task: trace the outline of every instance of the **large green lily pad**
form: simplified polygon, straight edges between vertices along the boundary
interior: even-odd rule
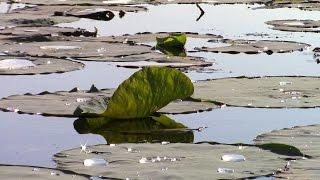
[[[21,179],[28,180],[44,180],[42,179],[53,180],[69,179],[84,180],[85,180],[91,177],[90,176],[74,173],[70,171],[63,171],[56,169],[52,169],[44,167],[21,166],[9,165],[0,165],[0,179],[13,180]]]
[[[251,177],[267,175],[271,175],[285,166],[286,162],[280,158],[280,156],[264,150],[254,147],[246,147],[243,149],[239,149],[238,146],[224,145],[194,144],[185,144],[178,143],[165,145],[157,144],[122,144],[114,146],[104,145],[99,145],[87,147],[87,149],[95,153],[80,153],[80,148],[63,151],[55,155],[53,159],[57,162],[57,167],[66,170],[84,173],[93,176],[108,176],[113,178],[148,179],[204,179],[213,177],[216,179],[230,179]],[[89,158],[101,158],[107,160],[110,164],[103,166],[85,167],[83,164],[84,160]],[[245,156],[245,161],[239,162],[225,162],[220,159],[224,154],[239,154]],[[218,168],[228,168],[235,171],[232,173],[219,173],[217,170],[224,171]],[[142,163],[145,159],[148,163]]]
[[[187,127],[180,123],[178,123],[168,117],[164,115],[155,115],[147,118],[137,119],[130,119],[124,120],[105,118],[91,118],[79,119],[74,122],[74,127],[77,132],[81,134],[98,134],[104,137],[109,144],[128,143],[155,142],[162,142],[164,141],[174,143],[192,143],[194,139],[192,130],[187,129]]]
[[[55,93],[44,92],[39,94],[35,94],[15,95],[4,98],[0,101],[0,109],[4,111],[12,111],[20,113],[37,114],[47,116],[52,116],[75,117],[74,112],[78,106],[87,102],[93,99],[104,97],[109,98],[113,95],[114,89],[105,89],[97,91],[93,89],[92,91],[78,91],[74,90],[73,92],[64,91],[54,92]],[[205,102],[190,100],[178,100],[172,102],[157,112],[172,114],[191,113],[202,111],[206,111],[210,110],[214,108],[218,108],[219,106],[209,102]]]
[[[59,59],[55,58],[51,58],[29,57],[20,57],[4,56],[0,56],[0,75],[28,75],[41,74],[60,73],[72,71],[81,69],[85,66],[82,63],[69,60]]]
[[[136,72],[126,80],[120,84],[107,104],[107,109],[101,114],[97,114],[107,117],[121,119],[142,118],[147,117],[157,111],[169,104],[171,102],[180,99],[185,99],[193,95],[194,89],[192,82],[185,74],[178,70],[172,68],[160,67],[146,67]],[[83,113],[91,113],[90,111]]]
[[[246,107],[267,108],[312,108],[320,106],[320,92],[319,85],[320,79],[316,77],[256,77],[252,78],[242,77],[236,78],[229,78],[200,81],[194,84],[195,90],[193,97],[198,99],[217,101],[232,106]]]
[[[225,39],[221,41],[218,41],[220,42],[230,44],[229,46],[216,47],[210,48],[212,47],[207,47],[197,48],[198,50],[207,52],[220,53],[238,54],[239,53],[254,54],[263,53],[263,52],[268,54],[277,53],[286,53],[296,51],[302,51],[306,48],[310,46],[310,45],[304,43],[300,43],[291,41],[286,41],[264,40],[233,40]],[[216,40],[212,40],[213,44],[217,42]]]
[[[298,32],[312,32],[319,33],[320,31],[320,21],[308,20],[303,20],[292,19],[288,20],[275,20],[266,22],[266,24],[273,26],[272,29],[283,31]]]
[[[278,175],[281,177],[288,179],[317,179],[320,175],[319,162],[320,164],[320,139],[319,141],[320,133],[320,125],[312,125],[308,126],[300,126],[278,130],[271,131],[271,132],[260,135],[255,139],[255,144],[271,143],[269,142],[276,143],[283,143],[287,144],[292,145],[298,148],[305,154],[312,156],[308,158],[299,159],[295,161],[291,161],[286,171]]]

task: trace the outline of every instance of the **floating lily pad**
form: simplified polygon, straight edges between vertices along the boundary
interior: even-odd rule
[[[77,41],[73,42],[69,41],[53,41],[49,42],[33,42],[20,44],[14,43],[0,45],[1,51],[11,55],[25,55],[45,57],[55,57],[59,58],[66,57],[76,58],[77,60],[92,61],[122,62],[149,61],[161,63],[164,63],[163,66],[181,67],[204,66],[209,66],[213,64],[209,62],[205,62],[202,58],[194,57],[169,57],[161,53],[158,53],[151,49],[151,47],[144,45],[132,45],[124,43],[91,42],[93,41],[87,42]],[[139,62],[134,65],[140,67],[144,64]]]
[[[205,100],[217,101],[231,106],[246,107],[269,108],[312,108],[320,106],[320,92],[319,85],[320,79],[316,77],[259,77],[255,78],[239,77],[237,78],[230,78],[201,81],[194,84],[195,90],[193,97]]]
[[[284,173],[279,174],[280,177],[288,179],[317,179],[320,174],[320,169],[317,167],[320,162],[320,153],[319,155],[320,147],[320,143],[319,139],[320,135],[320,125],[311,125],[309,126],[301,126],[272,131],[268,133],[260,135],[255,139],[255,144],[270,143],[268,142],[277,143],[283,143],[288,144],[294,146],[298,148],[305,154],[311,156],[311,157],[295,160],[297,161],[291,161],[287,167],[287,171],[283,172]]]
[[[196,144],[183,144],[177,143],[164,145],[158,144],[122,144],[114,146],[104,145],[100,145],[87,147],[87,149],[96,153],[80,153],[80,148],[63,151],[55,155],[53,159],[57,162],[57,167],[63,169],[88,174],[93,176],[98,175],[106,176],[123,179],[128,178],[133,179],[137,178],[142,179],[166,179],[170,178],[177,179],[204,179],[209,177],[213,177],[217,179],[237,179],[249,177],[253,177],[267,175],[271,175],[276,172],[278,168],[283,168],[286,162],[277,155],[267,151],[254,147],[246,147],[240,150],[238,146],[222,145]],[[104,167],[97,167],[87,168],[83,165],[84,159],[96,157],[107,160],[110,163]],[[245,161],[239,162],[223,162],[220,157],[227,154],[237,154],[245,156]],[[235,171],[229,173],[217,170],[225,168],[232,169]]]
[[[77,62],[68,60],[51,58],[29,57],[18,57],[4,56],[0,56],[0,75],[26,75],[41,74],[60,73],[72,71],[82,69],[84,66],[84,64]]]
[[[20,55],[21,54],[27,54],[33,56],[59,57],[71,57],[75,58],[86,57],[105,57],[114,58],[124,56],[140,54],[151,52],[150,47],[146,46],[132,46],[127,44],[119,43],[114,43],[92,42],[80,42],[58,41],[51,42],[34,42],[19,44],[1,45],[1,51],[10,54]]]
[[[70,171],[62,171],[57,169],[53,169],[44,167],[21,166],[10,165],[0,165],[0,179],[13,180],[20,179],[22,178],[26,180],[41,180],[46,179],[51,180],[70,179],[85,180],[89,178],[90,178],[90,176],[81,174],[74,173]]]
[[[193,132],[186,127],[182,124],[178,123],[164,115],[159,115],[157,116],[152,116],[147,118],[139,119],[130,119],[124,120],[105,118],[95,118],[79,119],[74,122],[74,127],[77,132],[81,134],[98,134],[104,137],[109,144],[113,143],[124,143],[159,142],[163,142],[163,141],[175,143],[179,142],[184,143],[192,143],[194,139]]]
[[[266,22],[266,24],[273,26],[272,29],[284,31],[297,32],[312,32],[319,33],[320,31],[320,21],[308,20],[300,20],[293,19],[289,20],[275,20]]]
[[[253,54],[263,53],[263,52],[268,54],[277,53],[284,53],[296,51],[302,51],[306,48],[310,46],[310,45],[302,43],[295,42],[289,41],[283,41],[261,40],[230,40],[226,39],[222,41],[219,42],[230,44],[230,46],[216,47],[212,47],[214,48],[207,47],[197,48],[197,50],[208,52],[219,53],[223,53],[236,54],[240,53]],[[212,42],[216,43],[218,41],[214,40]]]
[[[17,36],[21,37],[28,36],[57,36],[61,35],[68,36],[79,36],[92,37],[96,36],[96,32],[90,32],[82,29],[64,28],[52,26],[48,26],[50,27],[17,27],[7,28],[0,30],[0,34],[3,35]]]
[[[98,91],[77,91],[75,88],[74,91],[61,91],[52,93],[44,92],[39,94],[35,94],[15,95],[4,98],[0,101],[0,109],[4,111],[11,111],[21,113],[33,114],[37,114],[47,116],[55,116],[70,117],[74,117],[74,112],[79,105],[89,101],[94,98],[105,97],[107,98],[112,96],[114,89],[106,89]],[[202,102],[189,100],[183,101],[180,100],[172,102],[157,112],[172,114],[190,113],[194,113],[200,111],[206,111],[210,110],[214,108],[218,108],[219,106],[212,103],[206,102]]]

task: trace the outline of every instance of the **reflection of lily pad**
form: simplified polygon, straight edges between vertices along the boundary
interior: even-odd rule
[[[193,142],[193,134],[191,130],[187,130],[185,126],[181,124],[176,122],[164,115],[160,115],[158,116],[154,116],[147,118],[141,119],[137,119],[121,120],[117,119],[115,120],[107,118],[97,118],[79,119],[74,122],[74,127],[78,133],[85,134],[89,133],[102,135],[108,143],[126,143],[149,142],[160,142],[165,141],[177,143],[178,142],[189,143]]]
[[[12,111],[21,113],[34,114],[39,114],[47,116],[54,116],[73,117],[74,112],[78,106],[94,98],[102,97],[111,97],[113,93],[114,89],[105,89],[98,92],[81,91],[77,91],[71,92],[65,91],[53,92],[55,93],[44,92],[39,94],[35,94],[15,95],[4,98],[0,101],[0,109],[4,111]],[[169,104],[157,112],[170,114],[193,113],[200,111],[206,111],[220,107],[212,103],[206,102],[200,102],[188,100],[183,101],[174,101]]]
[[[317,33],[320,32],[320,21],[308,20],[300,20],[292,19],[290,20],[275,20],[266,22],[266,24],[274,26],[272,28],[272,29],[284,31],[297,32],[313,32]]]
[[[269,77],[253,78],[240,77],[236,78],[230,78],[201,81],[194,84],[195,88],[194,98],[217,101],[232,106],[248,107],[271,108],[312,108],[320,106],[320,92],[319,85],[320,79],[315,77]]]
[[[275,130],[265,134],[259,135],[255,140],[255,144],[270,143],[268,142],[277,143],[283,143],[287,144],[292,145],[300,149],[303,153],[311,156],[311,158],[301,159],[295,160],[297,161],[292,161],[288,167],[286,172],[279,174],[279,176],[288,179],[317,179],[320,174],[320,170],[318,166],[320,162],[320,143],[319,139],[320,133],[320,125],[312,125],[310,126],[306,126],[296,127],[279,130]]]
[[[64,151],[57,154],[53,158],[57,163],[57,167],[65,170],[69,170],[83,173],[91,175],[99,175],[125,179],[125,178],[136,179],[134,178],[145,179],[166,179],[170,178],[179,179],[205,179],[212,176],[216,179],[234,179],[267,175],[272,175],[279,168],[283,168],[286,162],[277,155],[267,151],[254,147],[246,147],[243,149],[239,149],[238,146],[222,145],[194,144],[183,144],[177,143],[164,145],[158,144],[121,144],[114,147],[106,145],[91,146],[87,148],[99,154],[88,153],[90,154],[79,153],[79,148]],[[107,167],[84,168],[82,160],[93,157],[104,158],[110,162]],[[239,162],[225,162],[220,159],[224,154],[239,154],[245,157],[245,161]],[[220,169],[226,168],[233,169],[234,173],[222,173],[216,172]],[[143,164],[142,157],[146,160],[153,158],[155,162],[149,161]],[[128,152],[128,147],[136,151],[132,153]]]
[[[198,50],[207,52],[220,53],[239,54],[237,53],[256,54],[261,53],[263,52],[268,54],[277,53],[284,53],[296,51],[302,51],[310,45],[302,43],[287,41],[282,41],[260,40],[256,41],[254,40],[224,40],[221,42],[230,44],[230,46],[216,47],[210,48],[212,47],[203,47],[198,49]],[[216,43],[216,40],[212,41]]]
[[[60,73],[77,70],[84,68],[84,64],[78,62],[67,60],[51,58],[29,57],[16,57],[4,56],[0,56],[0,74],[3,75],[26,75],[41,74]]]

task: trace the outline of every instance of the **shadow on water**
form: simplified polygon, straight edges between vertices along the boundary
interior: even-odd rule
[[[79,119],[74,122],[74,127],[77,132],[81,134],[98,134],[104,137],[109,144],[116,143],[128,143],[151,142],[159,142],[166,141],[176,143],[192,143],[194,139],[194,135],[192,131],[186,128],[183,124],[176,122],[168,117],[164,115],[157,114],[157,115],[146,118],[138,119],[122,119],[124,120],[105,118],[106,117],[94,118],[87,118]]]

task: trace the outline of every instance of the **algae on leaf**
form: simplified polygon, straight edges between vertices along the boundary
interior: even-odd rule
[[[191,96],[195,90],[190,79],[184,74],[178,70],[166,67],[147,67],[135,73],[121,84],[114,93],[110,100],[107,105],[104,113],[95,114],[96,111],[90,112],[90,109],[95,109],[94,104],[86,104],[85,110],[80,105],[75,113],[75,114],[79,116],[88,114],[107,117],[115,119],[127,119],[148,117],[168,104],[172,101],[179,99],[184,99]],[[92,106],[92,108],[88,108],[88,106]]]
[[[186,43],[187,39],[186,35],[183,33],[173,33],[169,35],[169,36],[161,38],[158,37],[156,38],[157,42],[156,48],[165,54],[169,55],[170,56],[179,56],[186,57],[186,52],[184,47]]]

